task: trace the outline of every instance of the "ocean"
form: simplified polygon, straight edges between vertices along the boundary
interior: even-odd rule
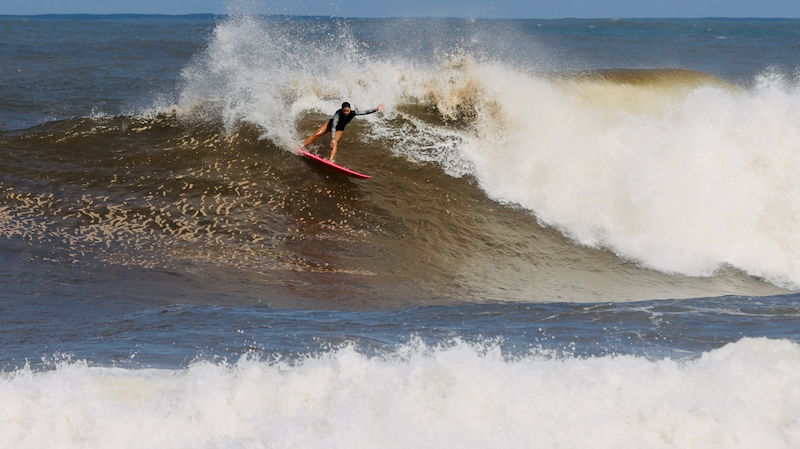
[[[800,441],[800,20],[715,19],[479,20],[445,19],[358,19],[245,15],[0,17],[0,448],[798,448]],[[345,100],[361,111],[385,103],[383,111],[355,118],[340,141],[336,162],[373,178],[354,181],[299,158],[296,145],[328,119]],[[329,144],[323,136],[308,149],[326,158]]]

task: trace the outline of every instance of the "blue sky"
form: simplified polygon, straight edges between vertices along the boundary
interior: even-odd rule
[[[193,0],[0,0],[0,15],[71,14],[117,14],[121,13],[158,14],[224,13],[229,12],[283,14],[314,15],[333,15],[343,17],[411,17],[524,18],[555,18],[572,17],[595,18],[658,17],[763,17],[800,18],[800,0],[676,0],[664,1],[642,0],[527,0],[389,0],[385,1],[363,0]]]

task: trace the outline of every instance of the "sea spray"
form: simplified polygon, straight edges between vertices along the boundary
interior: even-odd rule
[[[269,139],[278,145],[293,147],[299,138],[295,125],[300,115],[316,109],[331,114],[345,98],[357,105],[366,99],[361,95],[365,78],[370,76],[366,58],[352,47],[356,45],[345,23],[311,20],[288,22],[280,19],[260,20],[251,16],[242,15],[230,17],[218,24],[206,50],[191,64],[183,70],[184,86],[179,103],[180,109],[212,120],[221,119],[226,129],[231,132],[243,123],[260,126],[263,131],[262,138]]]

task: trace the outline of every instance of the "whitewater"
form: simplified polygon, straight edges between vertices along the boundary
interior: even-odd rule
[[[509,361],[492,345],[475,347],[459,342],[448,348],[407,346],[388,358],[367,358],[347,347],[302,360],[264,362],[245,357],[232,364],[198,363],[183,371],[92,368],[83,363],[59,363],[46,372],[32,372],[29,367],[1,377],[0,440],[5,447],[48,447],[57,441],[60,448],[114,447],[334,447],[517,447],[676,448],[680,447],[789,448],[800,444],[798,388],[800,381],[800,347],[795,343],[747,339],[704,354],[694,361],[653,361],[629,356],[577,359],[532,355]]]

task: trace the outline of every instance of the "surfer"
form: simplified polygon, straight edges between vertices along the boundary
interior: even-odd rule
[[[353,110],[348,102],[344,102],[339,110],[336,111],[331,119],[320,127],[317,131],[302,142],[301,147],[305,147],[327,132],[331,132],[331,152],[329,161],[333,163],[337,148],[338,141],[341,137],[346,126],[355,116],[371,114],[380,111],[384,108],[384,104],[380,104],[377,108],[361,111],[357,110]]]

